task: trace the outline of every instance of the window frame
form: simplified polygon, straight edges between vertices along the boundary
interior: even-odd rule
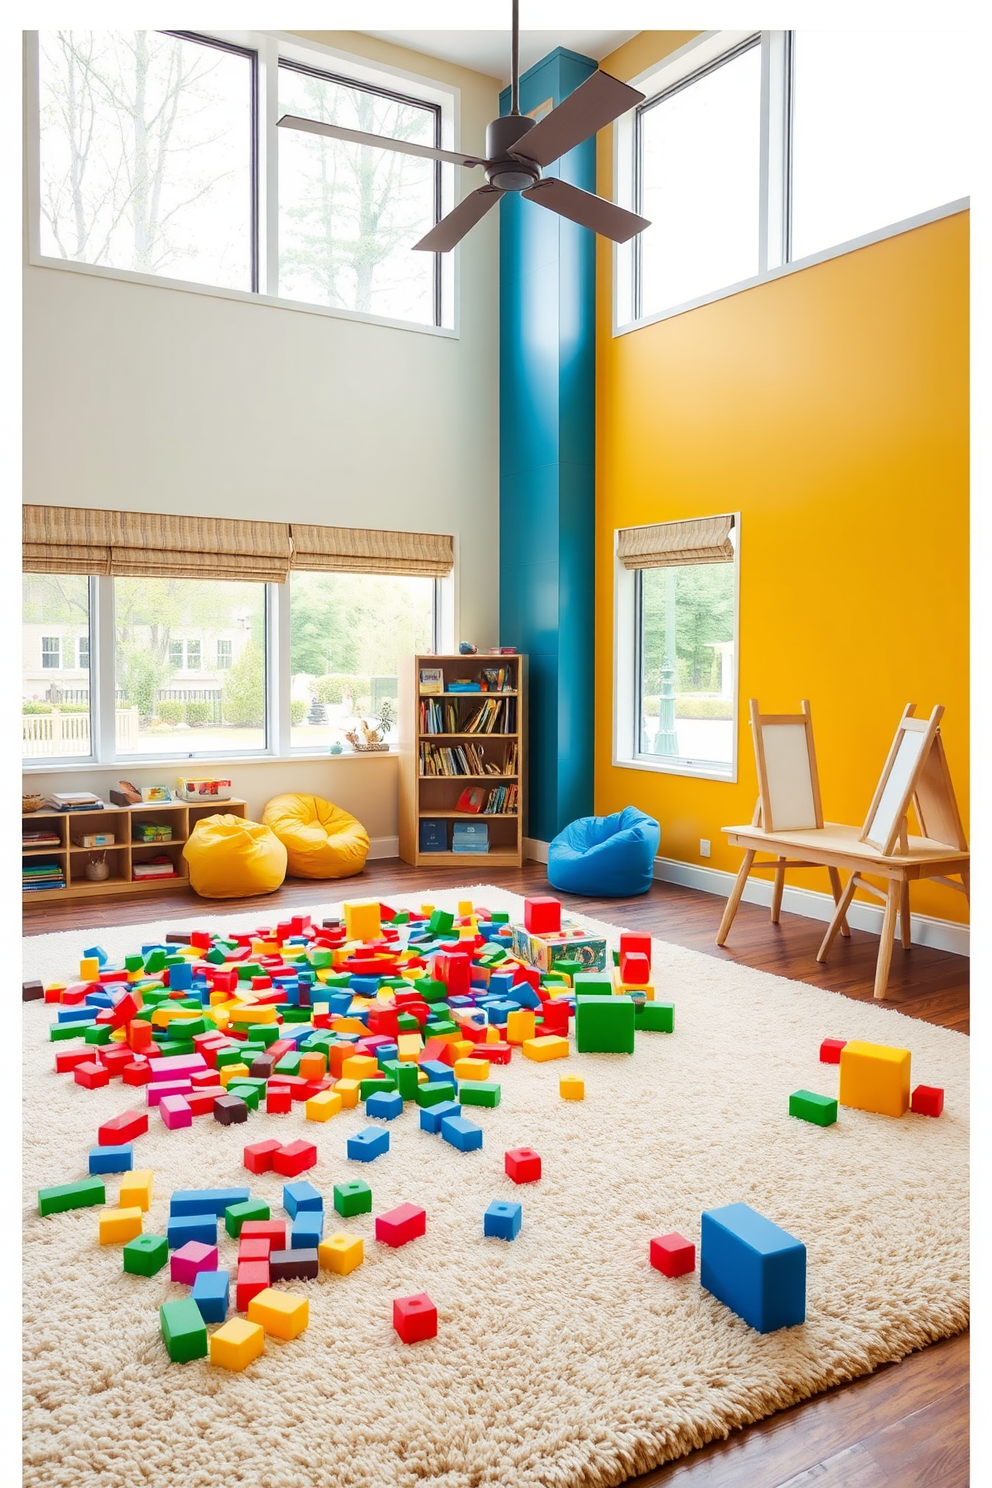
[[[761,46],[761,94],[758,274],[737,283],[720,287],[687,301],[644,314],[641,304],[639,237],[613,247],[613,296],[612,335],[619,336],[810,267],[970,208],[970,196],[950,201],[796,259],[792,255],[793,124],[795,60],[794,31],[709,31],[699,35],[630,82],[646,94],[645,101],[615,122],[613,134],[614,201],[629,209],[639,211],[641,116],[666,97],[685,88],[756,42]]]
[[[41,636],[40,638],[41,644],[41,670],[62,670],[62,663],[64,648],[62,636]],[[50,644],[46,650],[46,642]],[[54,641],[54,650],[51,645]]]

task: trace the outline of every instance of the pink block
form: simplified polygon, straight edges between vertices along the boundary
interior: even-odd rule
[[[172,1078],[189,1077],[194,1073],[205,1069],[207,1065],[203,1055],[198,1053],[190,1054],[158,1057],[155,1061],[156,1078]]]
[[[191,1089],[191,1083],[189,1079],[174,1079],[159,1081],[154,1078],[155,1072],[153,1065],[153,1081],[147,1088],[147,1102],[148,1106],[158,1105],[166,1097],[182,1095]]]
[[[192,1110],[189,1104],[182,1095],[169,1095],[160,1100],[159,1107],[164,1124],[171,1130],[192,1125]]]
[[[198,1273],[202,1271],[214,1271],[218,1269],[218,1247],[195,1241],[190,1241],[172,1253],[170,1263],[171,1281],[192,1286]]]

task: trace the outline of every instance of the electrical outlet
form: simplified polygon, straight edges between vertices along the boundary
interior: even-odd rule
[[[700,838],[699,849],[700,856],[704,858],[709,858],[710,856],[711,845],[709,840]]]

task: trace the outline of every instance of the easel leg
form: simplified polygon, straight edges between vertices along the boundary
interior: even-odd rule
[[[832,866],[828,871],[835,905],[840,902],[842,895],[842,886],[839,871]],[[850,938],[850,931],[845,914],[840,925],[840,930],[843,937]]]
[[[962,870],[960,874],[967,902],[970,904],[970,869],[966,870]]]
[[[910,902],[909,885],[908,879],[900,885],[900,920],[901,942],[904,950],[910,950],[912,945],[911,936]]]
[[[837,902],[834,914],[816,956],[816,960],[821,963],[825,961],[831,945],[838,931],[846,921],[846,913],[859,882],[859,875],[855,872],[851,876],[841,898]]]
[[[774,882],[771,910],[771,923],[778,925],[785,880],[785,859],[781,857],[777,861]]]
[[[885,999],[893,949],[896,919],[901,897],[901,886],[898,880],[890,879],[888,886],[879,947],[873,995],[875,999]]]
[[[745,884],[749,875],[756,854],[755,850],[748,850],[745,855],[726,906],[717,935],[716,942],[719,946],[724,945],[736,914]]]

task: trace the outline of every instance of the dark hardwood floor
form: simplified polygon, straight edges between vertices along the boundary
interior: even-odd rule
[[[969,1337],[967,1333],[934,1344],[849,1385],[839,1386],[628,1483],[627,1488],[966,1488],[969,1482]],[[724,901],[717,897],[657,882],[646,896],[635,900],[598,900],[559,896],[577,911],[718,957],[819,986],[852,998],[871,1001],[877,937],[854,930],[849,941],[836,940],[827,965],[818,966],[814,957],[824,929],[821,924],[784,912],[779,926],[770,925],[767,908],[742,903],[726,948],[714,945]],[[298,906],[328,903],[350,896],[382,898],[462,885],[474,877],[517,893],[551,892],[542,865],[471,872],[453,867],[417,871],[396,859],[374,861],[354,880],[320,884],[291,879],[276,894],[230,903],[200,901],[189,889],[112,901],[89,899],[75,905],[29,904],[24,913],[24,935],[198,915],[257,909],[263,921]],[[969,1029],[968,959],[921,947],[904,952],[896,941],[887,1004],[908,1015],[964,1033]]]

